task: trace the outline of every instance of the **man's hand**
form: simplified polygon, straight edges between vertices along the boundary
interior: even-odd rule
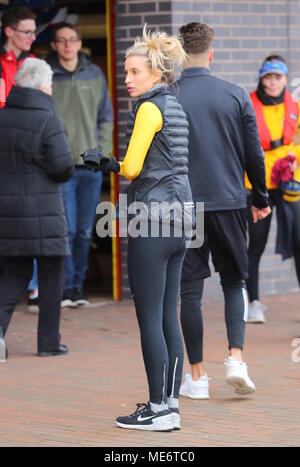
[[[271,214],[272,211],[270,207],[269,206],[265,208],[258,208],[254,206],[251,207],[251,208],[253,219],[254,224],[256,224],[258,221],[263,219],[267,217]]]

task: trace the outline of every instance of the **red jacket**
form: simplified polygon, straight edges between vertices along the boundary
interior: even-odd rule
[[[0,53],[0,109],[4,107],[6,103],[6,99],[10,92],[12,87],[15,83],[15,75],[25,59],[29,57],[36,57],[28,52],[23,52],[17,60],[13,51],[8,52],[1,48]]]

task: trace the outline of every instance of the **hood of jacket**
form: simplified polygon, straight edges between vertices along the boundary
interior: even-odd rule
[[[67,70],[60,64],[57,52],[53,51],[47,56],[46,60],[51,67],[55,74],[65,75],[69,75],[75,73],[80,70],[84,69],[86,67],[91,64],[91,60],[90,59],[85,53],[81,52],[79,52],[79,57],[78,55],[79,60],[78,65],[75,71],[74,72],[70,72]]]

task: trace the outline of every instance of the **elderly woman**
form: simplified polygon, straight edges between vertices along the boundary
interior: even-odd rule
[[[73,162],[64,134],[62,125],[55,113],[55,105],[51,96],[52,88],[52,71],[49,65],[42,60],[27,58],[15,77],[16,85],[8,97],[6,107],[0,111],[0,253],[3,271],[0,280],[0,348],[2,352],[0,359],[5,360],[7,352],[4,339],[15,307],[25,294],[33,272],[33,259],[37,257],[40,294],[40,311],[38,325],[38,356],[60,355],[68,353],[68,347],[60,344],[60,305],[62,296],[64,277],[64,257],[69,253],[66,221],[61,191],[61,183],[69,180],[74,171]]]

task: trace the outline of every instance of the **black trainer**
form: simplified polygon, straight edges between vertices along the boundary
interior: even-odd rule
[[[73,289],[73,300],[76,304],[78,306],[89,305],[89,303],[88,299],[83,292],[83,290],[81,289]]]
[[[73,294],[73,290],[71,289],[66,289],[64,292],[61,304],[61,308],[69,307],[70,308],[74,308],[78,306],[76,302],[74,300]]]
[[[68,354],[69,350],[67,346],[62,344],[56,349],[47,351],[38,351],[38,356],[43,357],[60,356]]]
[[[128,416],[121,416],[116,419],[116,424],[121,428],[142,430],[151,431],[172,431],[174,427],[173,422],[173,417],[172,413],[169,409],[156,413],[152,411],[150,403],[146,404],[137,404],[137,408],[135,412]]]
[[[0,361],[1,363],[5,363],[7,359],[8,355],[8,353],[6,343],[5,341],[3,331],[1,326],[0,329]]]

